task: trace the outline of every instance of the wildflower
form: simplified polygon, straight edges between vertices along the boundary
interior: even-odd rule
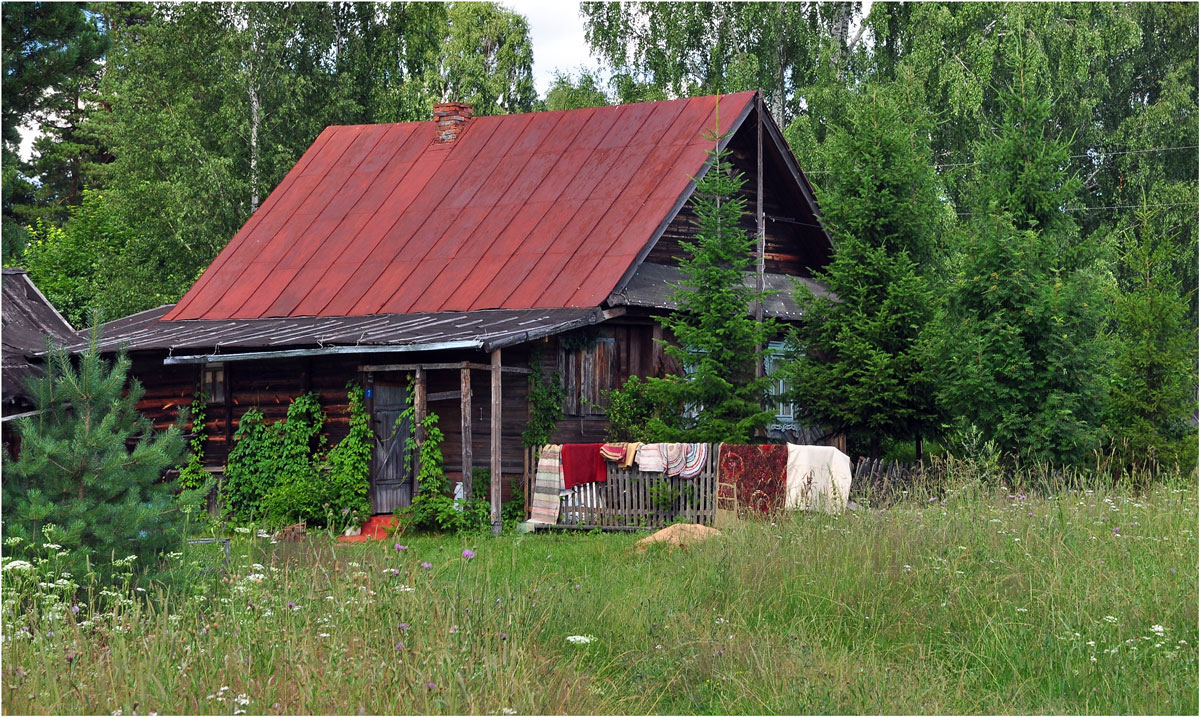
[[[12,560],[3,566],[2,571],[27,571],[32,569],[33,565],[27,561],[23,560]]]
[[[406,622],[402,622],[397,626],[399,630],[404,631],[408,631],[406,630],[410,629],[410,624]]]
[[[248,534],[252,531],[248,528],[244,527],[235,527],[234,529],[236,533],[243,534]]]
[[[931,502],[932,503],[937,501],[936,497],[930,497],[929,502]]]
[[[475,557],[475,553],[469,549],[467,549],[462,552],[462,556],[469,561]]]
[[[74,604],[71,606],[71,610],[73,614],[77,614],[79,613],[81,608],[80,608],[78,604]]]
[[[425,687],[430,690],[435,690],[438,688],[437,687],[436,683],[432,682],[427,682],[426,684],[425,682]]]
[[[507,640],[509,635],[505,632],[501,632],[499,636],[501,640]]]
[[[290,601],[287,604],[288,608],[294,609],[298,609],[294,602]]]
[[[1164,633],[1165,629],[1161,624],[1156,624],[1151,627],[1152,631],[1161,637]]]
[[[452,625],[449,630],[450,635],[451,634],[455,634],[458,630],[457,625]]]
[[[400,551],[408,550],[406,545],[399,544],[395,544],[395,550]]]
[[[517,711],[514,709],[505,707],[507,708],[502,708],[501,713],[504,715],[516,715]]]
[[[1111,623],[1117,623],[1118,621],[1119,620],[1115,617],[1110,615],[1106,615],[1103,619],[1108,622]]]
[[[331,636],[327,633],[319,633],[319,637],[323,638],[327,638]]]
[[[576,644],[588,644],[597,638],[590,635],[571,635],[566,638],[569,643]]]
[[[403,642],[398,642],[395,646],[395,650],[400,651],[404,650],[405,646]]]
[[[427,562],[421,562],[421,567],[425,569],[429,569],[433,567],[432,566],[431,563]]]
[[[1086,644],[1093,647],[1096,645],[1095,641],[1088,641]]]

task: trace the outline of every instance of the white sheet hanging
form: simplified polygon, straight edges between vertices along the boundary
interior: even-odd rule
[[[790,509],[810,510],[823,509],[831,513],[842,513],[846,508],[852,480],[852,471],[849,457],[834,447],[788,444],[787,481],[787,494],[786,507]]]

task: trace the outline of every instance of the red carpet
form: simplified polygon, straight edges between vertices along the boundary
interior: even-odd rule
[[[349,536],[339,536],[338,542],[364,542],[374,540],[383,540],[387,538],[389,530],[395,525],[395,517],[392,515],[379,515],[371,518],[362,526],[362,531],[359,535]]]

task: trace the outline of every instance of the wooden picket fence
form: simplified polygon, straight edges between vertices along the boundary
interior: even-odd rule
[[[606,482],[585,484],[561,498],[558,528],[628,531],[659,528],[676,521],[713,525],[716,510],[718,461],[715,443],[710,449],[700,474],[693,479],[684,479],[618,467],[612,463],[607,463]],[[532,484],[533,474],[531,470],[526,477],[526,496]],[[536,470],[536,456],[532,456],[530,462]]]

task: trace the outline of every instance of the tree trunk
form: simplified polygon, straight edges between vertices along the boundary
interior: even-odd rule
[[[259,144],[258,139],[260,123],[260,101],[256,82],[255,63],[260,46],[258,33],[255,31],[251,49],[251,56],[249,64],[249,80],[248,84],[250,111],[250,144],[249,151],[251,202],[251,213],[255,212],[259,204],[259,170],[258,166]]]

